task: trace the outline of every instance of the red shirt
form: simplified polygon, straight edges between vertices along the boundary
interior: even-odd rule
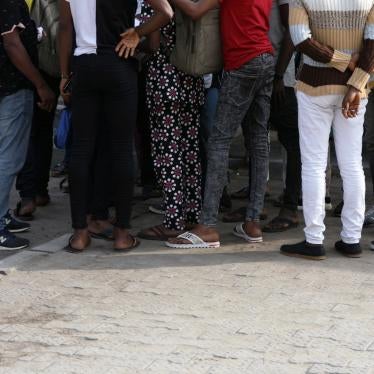
[[[269,21],[272,4],[272,0],[220,0],[221,4],[221,36],[222,38],[225,70],[229,71],[238,68],[259,55],[266,53],[273,53],[273,49],[268,36],[269,30]]]

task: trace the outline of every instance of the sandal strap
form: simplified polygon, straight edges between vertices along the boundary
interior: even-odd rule
[[[165,235],[165,231],[163,225],[159,225],[152,227],[150,230],[158,236],[163,236]]]
[[[203,240],[198,236],[193,233],[189,232],[185,232],[177,237],[179,239],[183,239],[188,241],[192,244],[194,245],[201,244],[205,244],[204,240]]]

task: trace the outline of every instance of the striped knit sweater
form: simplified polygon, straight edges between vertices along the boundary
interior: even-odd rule
[[[292,38],[296,47],[304,56],[304,63],[298,78],[297,89],[313,96],[336,94],[346,94],[348,85],[354,86],[362,92],[362,96],[366,96],[366,89],[369,85],[370,75],[374,70],[374,0],[290,0],[290,29]],[[353,73],[348,67],[351,59],[351,54],[359,51],[360,56],[357,66]]]

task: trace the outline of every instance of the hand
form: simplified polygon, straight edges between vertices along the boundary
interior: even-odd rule
[[[286,93],[283,79],[274,79],[273,85],[272,104],[277,108],[279,108],[285,100],[286,96]]]
[[[60,84],[60,94],[63,99],[65,105],[68,106],[69,106],[71,99],[71,93],[68,93],[64,92],[64,87],[65,87],[68,80],[67,78],[62,78]]]
[[[53,112],[52,111],[55,105],[56,99],[55,95],[49,87],[45,84],[36,89],[40,100],[37,104],[41,109],[49,112]]]
[[[136,50],[136,49],[140,42],[140,37],[135,28],[132,28],[121,34],[121,40],[116,47],[115,51],[117,52],[119,56],[125,58],[126,60],[129,56],[133,57]]]
[[[358,112],[361,100],[361,92],[354,87],[349,85],[349,89],[343,100],[342,106],[342,110],[343,116],[347,119],[351,118],[355,118],[358,114]]]
[[[349,62],[348,69],[351,70],[352,72],[354,71],[356,67],[360,56],[358,52],[356,52],[352,54],[350,64]]]

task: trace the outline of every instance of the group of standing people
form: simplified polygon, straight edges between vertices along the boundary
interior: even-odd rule
[[[249,154],[248,206],[242,223],[235,226],[233,234],[250,243],[263,242],[261,220],[269,171],[269,121],[275,126],[288,155],[285,193],[280,214],[265,227],[265,231],[278,232],[297,226],[297,203],[302,192],[306,241],[281,247],[281,252],[286,255],[318,260],[327,257],[324,247],[325,177],[330,135],[332,129],[343,183],[344,197],[341,241],[336,242],[336,249],[348,257],[360,257],[361,233],[365,218],[365,179],[362,163],[362,141],[370,78],[374,70],[374,0],[325,0],[198,0],[150,0],[142,2],[113,0],[62,0],[59,9],[59,52],[61,77],[60,93],[72,109],[73,139],[69,167],[69,178],[73,233],[68,244],[70,252],[83,252],[91,243],[90,220],[103,202],[96,197],[105,195],[103,183],[93,182],[98,149],[109,156],[109,178],[116,214],[113,232],[114,250],[129,252],[141,243],[129,232],[134,181],[133,142],[137,119],[139,62],[132,56],[143,52],[150,56],[143,65],[146,83],[146,103],[150,126],[152,157],[156,179],[162,190],[164,218],[163,223],[141,231],[138,236],[144,239],[165,241],[169,248],[216,248],[220,246],[220,236],[216,227],[222,194],[228,182],[229,147],[238,129],[242,126]],[[0,165],[5,165],[7,175],[5,193],[1,192],[0,247],[17,249],[27,244],[10,233],[13,226],[22,225],[8,213],[9,192],[14,178],[24,164],[33,105],[33,86],[37,92],[37,108],[53,114],[56,99],[37,67],[37,29],[23,0],[0,0],[0,23],[2,39],[0,45],[0,122],[4,114],[9,127],[15,120],[23,131],[22,135],[4,132],[8,136],[0,138]],[[177,8],[195,20],[219,6],[224,69],[214,75],[219,94],[213,106],[214,117],[205,150],[207,161],[206,171],[201,168],[201,113],[207,90],[207,79],[186,74],[171,63],[170,56],[176,44],[176,25],[172,10]],[[105,214],[95,219],[107,229],[111,224]],[[9,81],[10,72],[21,82],[14,88]],[[10,143],[16,151],[18,160],[9,153]],[[15,115],[15,100],[19,106],[19,116]],[[72,93],[66,90],[71,81]],[[294,76],[299,69],[297,84]],[[134,26],[136,16],[139,24]],[[31,200],[35,203],[35,192]]]

